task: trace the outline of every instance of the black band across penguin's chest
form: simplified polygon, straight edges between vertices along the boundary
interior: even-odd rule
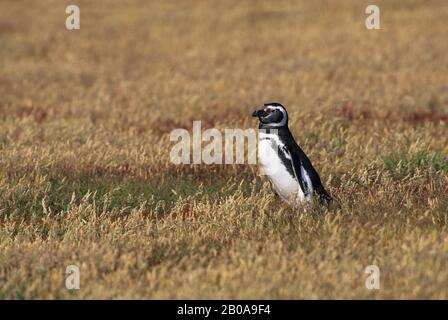
[[[264,137],[265,140],[270,140],[271,146],[276,152],[281,162],[285,167],[288,173],[298,182],[300,187],[302,191],[305,196],[309,195],[311,185],[309,187],[308,184],[304,179],[302,173],[300,159],[293,159],[293,155],[288,149],[285,144],[279,146],[275,140],[268,137]]]

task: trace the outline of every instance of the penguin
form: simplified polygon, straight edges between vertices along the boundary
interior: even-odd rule
[[[300,206],[312,202],[313,198],[317,198],[321,204],[329,206],[332,201],[332,198],[322,185],[320,177],[307,156],[296,142],[288,127],[288,114],[285,107],[282,104],[275,102],[264,104],[263,108],[256,110],[252,113],[252,117],[258,117],[259,121],[259,133],[258,156],[259,162],[264,174],[269,178],[277,194],[290,205],[294,207]]]

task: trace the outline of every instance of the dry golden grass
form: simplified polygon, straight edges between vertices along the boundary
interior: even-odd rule
[[[275,298],[286,299],[345,298],[448,298],[448,159],[448,81],[447,1],[375,1],[382,11],[381,31],[368,31],[364,26],[366,1],[77,1],[81,9],[81,31],[65,30],[65,7],[73,1],[2,1],[0,9],[0,297],[9,299],[72,298]],[[248,128],[258,125],[249,115],[256,105],[275,99],[289,107],[292,132],[316,165],[328,190],[340,200],[343,209],[335,212],[295,212],[276,200],[268,184],[254,166],[177,166],[169,163],[169,132],[176,127],[190,128],[193,120],[202,120],[205,127]],[[64,286],[66,265],[77,264],[81,269],[81,290],[69,291]],[[381,270],[381,290],[366,290],[364,268],[375,263]]]

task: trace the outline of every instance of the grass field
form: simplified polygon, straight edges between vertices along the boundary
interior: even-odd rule
[[[0,299],[159,298],[348,299],[419,298],[448,299],[448,78],[447,1],[194,1],[52,1],[0,1]],[[268,182],[255,165],[175,165],[170,162],[170,132],[177,128],[191,129],[193,120],[202,120],[203,128],[255,128],[258,124],[249,114],[262,103],[279,100],[289,109],[291,130],[320,173],[325,186],[341,202],[341,210],[292,210],[275,198]],[[76,3],[81,9],[81,30],[69,31],[65,29],[65,6]],[[381,30],[365,29],[365,7],[373,3],[381,8]],[[65,289],[67,265],[79,265],[82,285],[78,291]],[[367,290],[365,267],[375,264],[380,268],[381,290]]]

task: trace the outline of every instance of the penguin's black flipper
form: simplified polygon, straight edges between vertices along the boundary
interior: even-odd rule
[[[291,151],[291,158],[295,173],[296,173],[296,178],[298,179],[302,189],[306,190],[306,183],[303,179],[302,170],[304,170],[309,177],[311,181],[314,192],[318,197],[319,202],[323,205],[328,207],[333,201],[333,199],[325,189],[322,184],[320,177],[309,159],[300,147],[294,141],[294,145],[290,147]],[[304,192],[305,194],[308,192]]]
[[[302,164],[299,155],[295,152],[291,152],[287,147],[283,146],[283,152],[288,155],[290,163],[290,168],[288,165],[287,169],[293,174],[295,178],[298,182],[305,196],[309,196],[310,185],[309,187],[307,181],[304,180],[302,174]]]

